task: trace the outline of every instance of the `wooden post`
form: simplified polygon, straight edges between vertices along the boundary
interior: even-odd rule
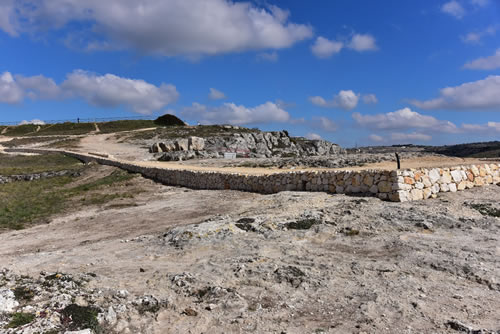
[[[399,171],[400,167],[400,158],[398,153],[396,152],[395,154],[397,162],[397,168]]]

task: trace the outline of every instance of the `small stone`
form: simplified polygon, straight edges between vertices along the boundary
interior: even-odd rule
[[[198,314],[199,313],[195,310],[191,308],[187,308],[183,311],[183,315],[184,314],[188,316],[197,316]]]

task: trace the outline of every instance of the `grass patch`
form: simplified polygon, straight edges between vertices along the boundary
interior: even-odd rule
[[[63,186],[71,182],[71,177],[66,176],[57,177],[26,182],[13,182],[0,185],[0,228],[14,229],[18,230],[24,228],[24,224],[41,220],[51,215],[61,211],[63,209],[65,196],[59,189]]]
[[[16,299],[17,300],[22,302],[25,301],[30,301],[34,298],[35,294],[35,292],[27,287],[23,286],[19,286],[14,289],[13,292]]]
[[[78,123],[67,122],[63,123],[59,123],[46,125],[37,132],[32,134],[37,136],[44,135],[77,135],[86,134],[90,132],[95,131],[95,127],[93,123]]]
[[[98,322],[97,317],[99,311],[97,308],[80,306],[75,304],[71,304],[64,308],[61,313],[62,317],[62,321],[70,330],[91,329],[95,333],[102,333],[102,329]]]
[[[71,183],[75,180],[69,176],[63,176],[37,180],[26,182],[13,182],[0,185],[0,229],[24,229],[26,224],[39,223],[47,220],[50,216],[61,212],[68,207],[77,208],[82,205],[101,205],[117,198],[132,198],[133,194],[126,192],[111,192],[111,194],[93,193],[119,184],[135,177],[136,176],[121,170],[117,170],[112,173],[97,180],[71,187]]]
[[[157,127],[153,120],[123,120],[119,121],[115,121],[109,122],[97,123],[101,133],[110,133],[135,130],[149,128]]]
[[[40,129],[45,125],[24,124],[26,125],[9,126],[5,132],[4,135],[9,136],[22,136],[34,133],[35,132],[40,128]]]
[[[35,319],[35,315],[30,313],[26,313],[18,312],[20,313],[15,313],[12,315],[12,319],[10,321],[7,326],[7,328],[16,328],[30,323]]]
[[[83,164],[77,159],[60,154],[49,154],[28,156],[16,155],[10,155],[0,154],[0,175],[9,176],[7,175],[31,174],[51,171],[55,171],[79,169],[83,167]]]

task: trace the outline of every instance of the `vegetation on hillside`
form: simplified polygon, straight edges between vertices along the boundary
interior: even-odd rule
[[[51,171],[72,170],[82,169],[83,165],[80,161],[74,158],[59,154],[34,155],[30,156],[12,155],[0,154],[0,175],[6,176],[10,175],[31,174]]]
[[[33,224],[47,222],[50,216],[64,211],[70,208],[74,209],[82,206],[93,205],[102,205],[117,199],[133,198],[140,190],[136,189],[125,189],[121,186],[136,176],[115,168],[113,172],[102,175],[100,171],[103,167],[98,165],[84,166],[79,164],[83,174],[93,173],[94,177],[84,177],[61,176],[30,181],[22,181],[0,184],[0,230],[25,228],[27,224]],[[55,155],[49,155],[45,164],[41,162],[39,157],[27,156],[18,156],[15,160],[21,166],[27,166],[32,162],[38,169],[57,170],[75,167],[73,159]],[[11,166],[1,170],[12,170]],[[23,167],[16,167],[21,171]]]
[[[186,123],[174,115],[169,114],[165,114],[165,115],[158,117],[154,122],[156,125],[161,126],[182,126],[186,125]]]

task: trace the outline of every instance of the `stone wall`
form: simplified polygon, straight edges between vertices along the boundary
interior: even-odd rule
[[[436,194],[442,192],[453,192],[460,191],[490,184],[500,184],[500,164],[484,164],[482,165],[474,165],[453,167],[451,168],[415,169],[398,171],[397,180],[393,187],[397,192],[396,196],[398,201],[406,201],[426,199],[437,196]]]
[[[431,169],[386,171],[374,170],[350,171],[296,171],[276,173],[264,175],[252,175],[237,173],[230,173],[207,171],[194,171],[140,166],[134,163],[80,153],[56,150],[26,149],[7,149],[11,151],[34,153],[61,153],[72,156],[85,162],[95,161],[101,164],[118,167],[133,173],[139,173],[144,176],[168,185],[188,187],[193,189],[238,190],[268,194],[283,191],[316,191],[346,194],[369,194],[384,200],[397,201],[404,201],[426,199],[435,195],[440,192],[462,190],[487,184],[500,183],[500,164],[490,164],[449,168],[439,168]]]

